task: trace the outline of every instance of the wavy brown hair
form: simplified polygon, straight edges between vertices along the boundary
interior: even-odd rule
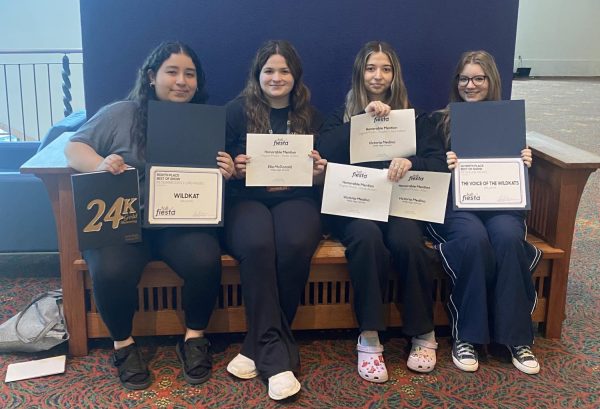
[[[479,64],[487,78],[488,84],[488,90],[485,101],[496,101],[501,100],[501,80],[494,57],[486,51],[482,50],[475,51],[468,51],[463,53],[456,67],[452,82],[452,87],[450,93],[450,102],[464,102],[458,90],[458,81],[460,74],[467,64]],[[438,126],[440,126],[442,131],[446,147],[449,147],[450,120],[449,109],[449,105],[440,110],[442,117]]]
[[[400,62],[396,53],[392,47],[388,43],[380,41],[372,41],[365,44],[357,54],[353,65],[352,82],[351,90],[347,93],[345,107],[344,122],[348,122],[352,116],[358,114],[363,111],[370,102],[368,96],[367,90],[364,84],[364,75],[369,57],[374,53],[381,52],[387,55],[393,68],[393,78],[385,97],[384,102],[393,109],[405,109],[410,107],[407,90],[403,80]]]
[[[173,54],[184,54],[190,57],[195,66],[197,81],[197,90],[189,103],[204,104],[208,97],[205,91],[205,75],[197,55],[188,45],[177,41],[167,41],[160,44],[150,52],[137,72],[136,81],[134,86],[129,93],[126,99],[137,103],[137,107],[131,129],[131,145],[137,145],[141,155],[144,155],[146,140],[148,101],[158,99],[156,95],[154,87],[151,86],[150,73],[156,74],[164,62]]]
[[[258,49],[251,66],[245,87],[240,95],[245,98],[245,112],[247,119],[247,133],[266,133],[270,128],[270,113],[271,107],[260,86],[260,73],[269,58],[274,55],[281,55],[285,60],[294,80],[294,85],[290,93],[290,111],[289,116],[291,133],[315,133],[311,127],[314,110],[310,104],[310,91],[303,82],[303,71],[299,55],[291,43],[284,40],[269,40]]]

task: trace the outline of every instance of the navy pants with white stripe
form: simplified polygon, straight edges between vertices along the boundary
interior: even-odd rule
[[[526,235],[525,214],[521,211],[455,211],[448,205],[444,224],[428,224],[428,231],[437,245],[445,270],[452,282],[452,288],[448,306],[452,321],[452,330],[454,338],[476,344],[486,344],[491,341],[508,345],[532,345],[534,336],[531,317],[536,301],[536,294],[532,279],[532,274],[541,257],[541,251],[525,240]]]

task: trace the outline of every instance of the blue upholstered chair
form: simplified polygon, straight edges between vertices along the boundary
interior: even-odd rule
[[[19,173],[19,167],[38,151],[42,149],[64,132],[77,130],[85,121],[85,110],[74,113],[55,124],[39,142],[0,142],[0,253],[19,253],[56,252],[58,248],[55,222],[49,198],[42,181],[33,175]]]

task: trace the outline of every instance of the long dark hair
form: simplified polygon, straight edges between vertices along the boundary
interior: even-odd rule
[[[294,79],[294,85],[290,93],[290,130],[295,133],[307,133],[316,131],[310,129],[314,110],[310,104],[310,91],[303,82],[303,71],[301,61],[297,52],[290,42],[283,40],[269,40],[258,49],[251,66],[245,87],[240,95],[245,98],[245,111],[247,119],[247,132],[252,133],[264,133],[270,129],[269,116],[271,107],[260,86],[260,73],[269,58],[274,55],[281,55],[285,60]]]
[[[208,97],[205,91],[205,75],[198,57],[194,51],[186,44],[176,41],[167,41],[160,44],[150,52],[142,65],[138,70],[135,84],[126,99],[137,103],[137,108],[131,130],[131,145],[137,145],[139,153],[143,156],[146,144],[146,133],[147,123],[148,101],[158,99],[156,95],[155,90],[150,84],[150,74],[156,74],[164,62],[173,54],[184,54],[190,57],[195,66],[197,79],[197,89],[190,102],[200,104],[205,103]]]
[[[374,53],[381,52],[387,55],[393,68],[393,78],[385,98],[384,102],[389,105],[392,109],[405,109],[410,107],[407,90],[403,80],[399,59],[396,53],[389,43],[378,41],[370,41],[363,46],[356,56],[353,68],[351,89],[346,96],[344,122],[348,122],[352,116],[357,114],[363,111],[370,101],[369,100],[367,90],[364,84],[364,77],[368,59]]]
[[[463,52],[455,69],[450,92],[450,102],[464,102],[458,90],[458,81],[460,74],[467,64],[479,64],[487,78],[488,84],[488,89],[485,101],[497,101],[501,99],[501,80],[494,57],[486,51],[482,50]],[[449,106],[447,106],[439,111],[442,116],[438,126],[440,126],[443,134],[446,147],[448,148],[450,144],[449,136],[450,126]]]

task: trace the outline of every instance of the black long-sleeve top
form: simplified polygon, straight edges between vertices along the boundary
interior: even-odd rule
[[[448,172],[443,141],[436,129],[436,124],[427,114],[416,111],[416,155],[406,158],[412,162],[412,170],[421,171]],[[350,164],[350,122],[343,122],[345,106],[341,106],[328,117],[322,127],[319,139],[317,141],[317,149],[322,157],[333,163]],[[359,166],[382,169],[389,167],[391,161],[362,162]]]

